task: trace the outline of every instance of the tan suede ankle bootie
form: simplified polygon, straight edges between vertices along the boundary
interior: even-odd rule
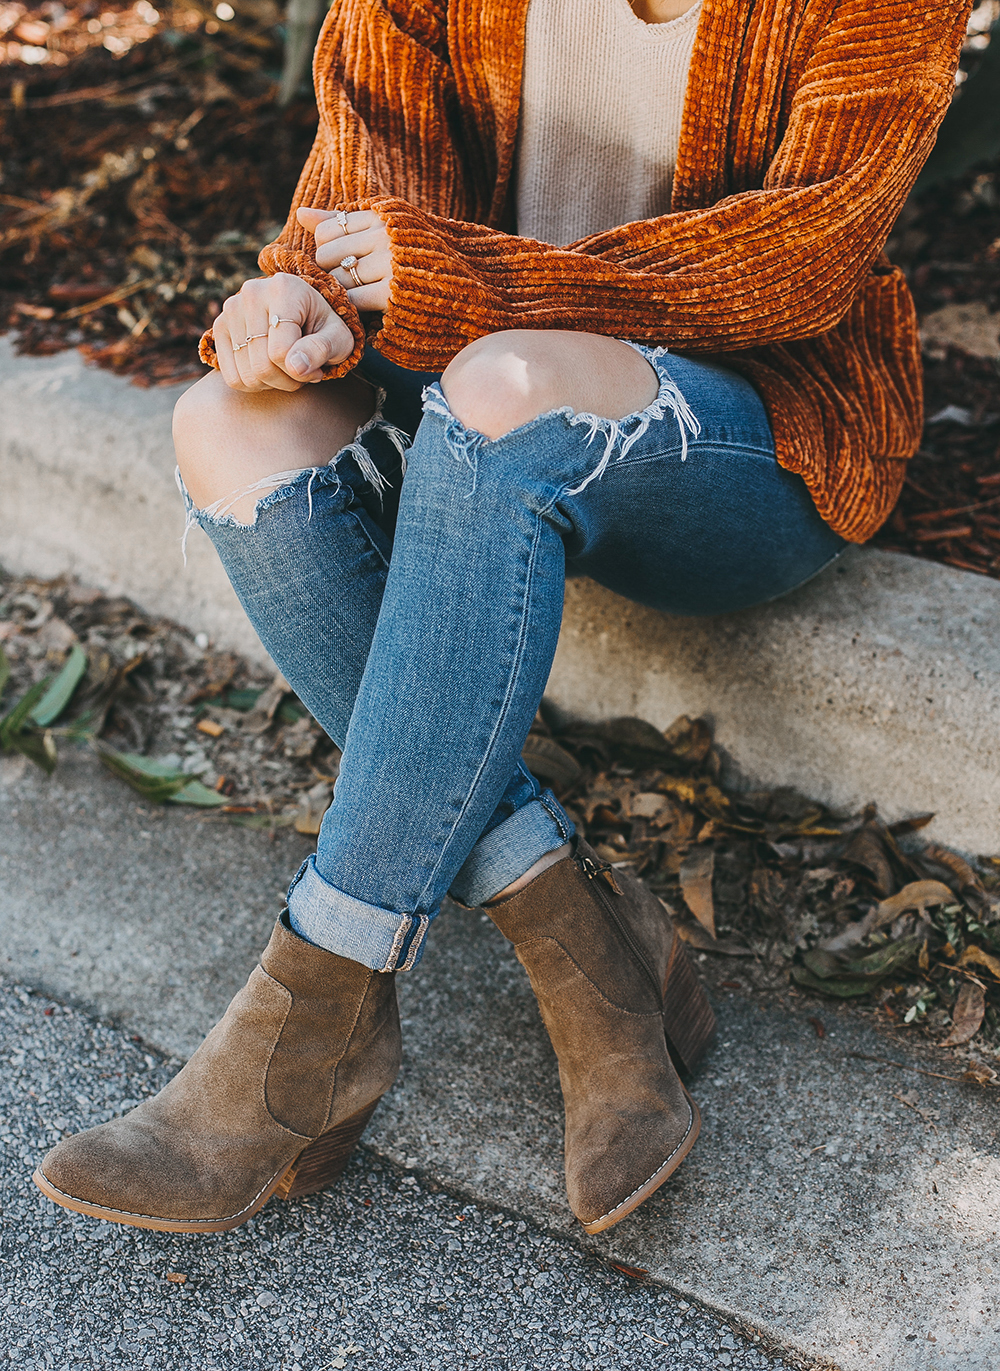
[[[339,1176],[382,1094],[393,1084],[400,1062],[400,1029],[393,978],[304,942],[290,928],[283,913],[257,968],[189,1062],[157,1095],[123,1117],[64,1140],[49,1153],[33,1176],[43,1193],[60,1205],[98,1218],[162,1231],[217,1232],[238,1226],[258,1211],[275,1192],[285,1198],[319,1190]]]
[[[565,1157],[567,1192],[572,1209],[588,1233],[604,1231],[632,1212],[672,1174],[692,1147],[700,1127],[699,1111],[680,1081],[671,1054],[685,1070],[693,1069],[714,1033],[714,1016],[662,904],[631,874],[615,872],[580,839],[574,855],[556,863],[515,894],[487,907],[487,912],[512,944],[528,974],[557,1057],[565,1107]]]

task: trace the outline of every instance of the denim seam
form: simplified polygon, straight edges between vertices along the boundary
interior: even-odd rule
[[[566,816],[561,807],[555,809],[548,801],[546,792],[541,792],[536,798],[550,816],[564,842],[569,840],[572,835],[572,827],[567,827],[565,822]]]
[[[521,600],[521,619],[518,631],[518,639],[505,693],[491,736],[486,746],[480,763],[469,787],[464,801],[441,848],[438,858],[420,895],[421,901],[435,877],[443,859],[448,845],[471,802],[480,778],[492,756],[495,744],[508,713],[517,674],[523,655],[526,639],[527,606],[530,599],[530,590],[534,575],[536,557],[542,522],[541,514],[535,517],[535,529],[528,560],[528,569]]]

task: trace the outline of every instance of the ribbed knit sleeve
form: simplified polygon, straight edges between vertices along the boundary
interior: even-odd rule
[[[574,329],[666,343],[692,351],[721,352],[819,335],[834,327],[851,306],[931,148],[953,91],[953,75],[968,4],[915,0],[902,11],[899,0],[843,0],[833,8],[795,90],[786,129],[760,189],[731,196],[713,205],[627,225],[560,249],[427,212],[399,195],[366,198],[388,224],[395,274],[377,345],[391,359],[418,370],[441,369],[462,346],[482,334],[510,328]]]

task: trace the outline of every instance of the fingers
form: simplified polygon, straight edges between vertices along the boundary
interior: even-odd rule
[[[389,292],[390,278],[386,276],[375,282],[360,287],[353,287],[347,290],[348,298],[359,312],[385,312],[389,306]]]
[[[318,245],[327,243],[338,237],[375,227],[382,222],[374,211],[358,211],[349,213],[339,210],[324,210],[308,207],[301,207],[295,212],[299,224],[314,236]]]
[[[325,270],[330,271],[338,267],[345,257],[353,255],[361,259],[380,254],[385,254],[389,246],[384,226],[380,225],[362,231],[343,234],[324,244],[320,245],[317,238],[316,263]]]
[[[321,369],[328,364],[337,364],[347,358],[354,349],[354,336],[350,329],[334,311],[330,310],[327,322],[316,331],[304,335],[291,346],[281,363],[287,373],[301,382],[321,379]]]

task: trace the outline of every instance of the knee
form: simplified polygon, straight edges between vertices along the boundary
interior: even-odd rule
[[[497,438],[559,405],[559,378],[545,341],[546,333],[524,330],[510,330],[486,336],[475,341],[456,355],[443,374],[442,388],[451,411],[463,424],[491,438]]]
[[[239,423],[240,401],[246,397],[228,387],[218,372],[212,371],[187,389],[178,399],[173,409],[172,430],[176,458],[183,478],[187,482],[189,477],[197,473],[207,456],[217,449],[220,428],[230,428]]]

